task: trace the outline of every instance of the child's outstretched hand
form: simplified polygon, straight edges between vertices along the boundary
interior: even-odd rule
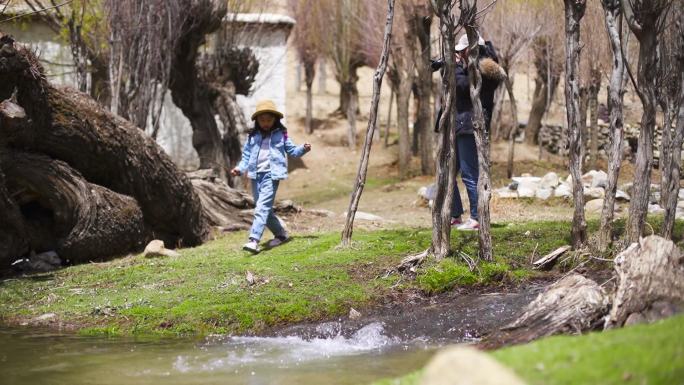
[[[236,167],[230,170],[230,174],[233,176],[239,176],[241,175],[241,171],[237,168],[239,167]]]
[[[305,153],[310,151],[311,149],[311,144],[307,143],[306,143],[302,146],[304,147],[304,151]]]

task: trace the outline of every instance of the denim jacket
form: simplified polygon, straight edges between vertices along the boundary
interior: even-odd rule
[[[272,179],[277,180],[286,179],[288,174],[287,161],[287,155],[295,157],[300,157],[304,155],[305,151],[303,146],[296,146],[287,136],[282,129],[277,129],[271,132],[270,149],[270,171]],[[249,136],[243,148],[241,161],[237,166],[241,173],[247,172],[248,178],[256,180],[258,155],[261,146],[262,136],[261,132],[257,130],[255,133]]]

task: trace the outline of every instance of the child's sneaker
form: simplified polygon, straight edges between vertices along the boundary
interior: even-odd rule
[[[457,230],[466,231],[474,231],[479,229],[479,223],[478,221],[471,218],[469,218],[466,222],[458,226],[457,225]]]
[[[277,236],[273,239],[268,242],[268,247],[271,248],[279,246],[291,240],[290,239],[290,238],[286,232],[285,234]]]
[[[258,242],[254,239],[250,238],[248,242],[244,245],[243,244],[243,249],[252,253],[255,254],[259,253],[259,249]]]
[[[451,217],[450,227],[451,225],[452,227],[461,225],[463,223],[460,216],[458,217]]]

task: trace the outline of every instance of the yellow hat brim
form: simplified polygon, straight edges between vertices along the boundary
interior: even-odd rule
[[[255,120],[258,115],[265,113],[270,113],[276,116],[277,118],[282,119],[284,115],[280,112],[276,110],[268,109],[263,109],[265,110],[261,110],[254,112],[251,118],[253,120]]]

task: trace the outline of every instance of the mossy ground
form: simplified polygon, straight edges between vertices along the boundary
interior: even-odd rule
[[[604,332],[596,332],[581,336],[560,336],[548,338],[528,344],[501,349],[492,353],[495,358],[512,369],[530,385],[558,385],[629,384],[668,385],[684,384],[684,314],[649,325],[640,325]],[[420,383],[421,370],[400,378],[376,382],[374,385],[411,385]]]
[[[55,313],[48,326],[60,325],[90,334],[121,334],[202,335],[214,333],[259,333],[275,326],[304,321],[314,321],[347,314],[350,307],[365,308],[383,299],[394,290],[419,290],[427,294],[443,292],[458,286],[487,286],[516,283],[543,274],[531,268],[531,260],[569,242],[570,223],[565,222],[495,224],[492,229],[495,262],[481,263],[471,272],[462,256],[476,257],[478,245],[477,233],[452,232],[453,256],[438,262],[430,259],[419,269],[415,280],[399,280],[395,274],[384,278],[384,272],[397,264],[404,256],[424,250],[430,245],[431,233],[429,229],[400,229],[377,231],[356,231],[352,247],[339,247],[339,233],[303,235],[280,247],[251,256],[240,249],[246,236],[243,232],[224,235],[199,247],[181,250],[181,257],[147,259],[140,255],[121,258],[110,262],[71,266],[55,272],[0,281],[0,320],[7,324],[34,323],[37,316]],[[570,268],[579,260],[570,258],[560,264],[561,271]],[[254,277],[254,284],[248,283],[246,277],[249,271]],[[597,222],[589,222],[590,231],[596,228]],[[675,233],[682,233],[679,222]],[[611,268],[606,264],[598,268]]]

